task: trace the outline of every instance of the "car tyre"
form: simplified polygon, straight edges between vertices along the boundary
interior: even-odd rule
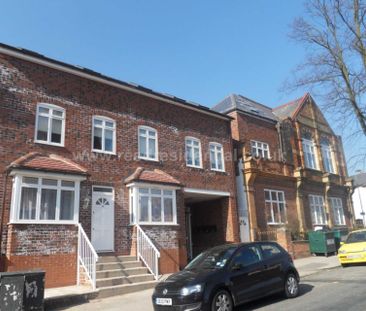
[[[286,298],[294,298],[298,296],[299,292],[299,283],[297,277],[292,273],[288,273],[285,279],[284,289],[284,293]]]
[[[219,290],[214,296],[212,300],[212,304],[211,309],[213,311],[232,311],[233,309],[233,301],[231,296],[229,292],[225,290]]]

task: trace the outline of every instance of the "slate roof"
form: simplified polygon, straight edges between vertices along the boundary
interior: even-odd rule
[[[241,95],[231,94],[219,103],[212,108],[212,109],[221,113],[228,113],[234,110],[237,110],[254,115],[267,119],[274,121],[278,121],[278,118],[273,113],[271,108]]]
[[[352,176],[351,175],[351,179],[353,180],[353,185],[355,188],[360,187],[366,187],[366,173],[362,173]]]
[[[110,82],[115,83],[128,88],[134,90],[148,94],[164,99],[178,103],[189,108],[208,113],[214,116],[226,119],[229,121],[232,119],[228,116],[220,113],[200,104],[190,101],[165,93],[158,92],[148,88],[135,83],[122,81],[102,74],[93,70],[79,66],[73,65],[50,58],[36,52],[27,49],[10,46],[0,42],[0,48],[17,53],[20,53],[27,56],[38,59],[42,61],[78,72],[84,74]]]
[[[181,184],[177,179],[170,175],[160,170],[156,169],[152,170],[148,170],[144,168],[140,167],[138,167],[133,174],[126,178],[125,181],[126,184],[134,181],[145,182],[163,184],[177,185],[181,185]]]
[[[7,168],[8,170],[15,169],[24,169],[41,171],[56,172],[81,175],[88,175],[87,169],[72,161],[63,157],[54,154],[46,155],[36,152],[31,152],[19,158],[11,163]]]
[[[289,117],[294,118],[296,114],[299,110],[307,97],[310,96],[309,93],[305,93],[301,98],[299,98],[275,108],[272,110],[275,115],[281,120],[285,119]]]

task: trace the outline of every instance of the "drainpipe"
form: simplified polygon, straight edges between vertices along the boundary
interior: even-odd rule
[[[279,146],[279,159],[280,161],[284,161],[283,152],[283,145],[281,131],[281,124],[282,123],[278,122],[276,124],[277,134],[278,132]]]
[[[2,255],[3,244],[2,246],[3,234],[3,227],[5,208],[6,194],[7,186],[8,174],[9,174],[8,170],[5,170],[4,179],[4,184],[3,182],[4,188],[2,202],[1,212],[0,227],[0,259]]]

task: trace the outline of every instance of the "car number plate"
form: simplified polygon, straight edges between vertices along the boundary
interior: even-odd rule
[[[172,304],[172,299],[170,298],[156,298],[156,304],[159,305],[171,306]]]
[[[350,259],[355,259],[360,258],[363,256],[359,254],[357,255],[348,255],[347,258]]]

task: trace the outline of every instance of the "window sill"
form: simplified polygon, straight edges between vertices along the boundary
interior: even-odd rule
[[[11,221],[7,224],[9,225],[14,224],[18,224],[37,225],[73,225],[77,226],[78,224],[78,222],[74,221],[57,221],[59,222],[53,221],[36,221],[29,220],[25,221]]]
[[[92,148],[92,152],[101,154],[116,155],[116,152],[111,152],[99,150],[93,149]]]
[[[214,172],[225,173],[227,172],[225,170],[211,169],[213,168],[209,169]]]
[[[201,166],[197,166],[186,164],[186,167],[194,169],[203,170],[203,167]]]
[[[133,226],[139,225],[142,226],[180,226],[180,224],[176,223],[143,223],[139,222],[141,223],[134,223],[136,224],[131,223],[128,225],[132,227]]]
[[[34,140],[34,143],[39,144],[52,146],[59,147],[64,147],[64,144],[58,143],[47,142],[45,141]]]
[[[286,223],[282,223],[268,222],[267,225],[277,226],[281,226],[286,225]]]

